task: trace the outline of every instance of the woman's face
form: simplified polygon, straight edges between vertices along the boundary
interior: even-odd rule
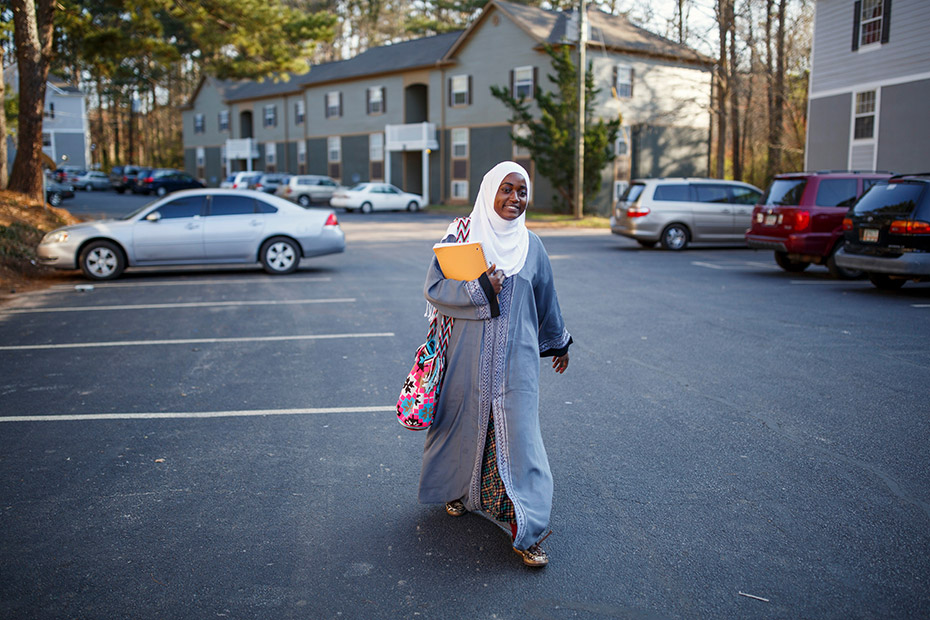
[[[509,220],[515,220],[525,212],[527,205],[527,189],[525,179],[518,173],[514,172],[507,175],[500,184],[494,199],[494,210],[502,219]]]

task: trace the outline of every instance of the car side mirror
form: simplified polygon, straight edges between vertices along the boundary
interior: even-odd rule
[[[153,222],[157,222],[161,219],[161,215],[159,211],[154,211],[150,213],[144,218],[148,221]]]

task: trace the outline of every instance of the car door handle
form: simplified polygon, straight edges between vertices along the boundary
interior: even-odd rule
[[[193,230],[199,228],[199,223],[192,223],[194,222],[186,224],[186,228],[189,230]]]
[[[257,227],[262,225],[262,221],[258,220],[253,220],[249,223],[253,226]]]

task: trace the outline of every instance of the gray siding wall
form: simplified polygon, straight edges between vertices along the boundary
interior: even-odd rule
[[[222,99],[215,82],[212,78],[207,78],[201,87],[191,109],[182,111],[184,146],[188,147],[207,146],[217,146],[225,143],[225,140],[231,136],[229,132],[220,132],[219,127],[219,112],[229,109]],[[195,114],[204,114],[205,133],[194,133],[194,118]],[[235,124],[231,111],[230,114],[230,124],[232,128]]]
[[[882,170],[889,170],[901,173],[926,171],[930,166],[930,119],[928,103],[930,99],[930,80],[919,81],[882,88],[879,127],[878,154],[876,168]]]
[[[209,186],[214,187],[219,185],[226,176],[226,172],[222,165],[221,150],[219,147],[205,147],[204,152],[204,177],[203,181]],[[196,175],[196,168],[193,173]]]
[[[851,93],[834,96],[811,100],[809,106],[809,126],[806,153],[806,168],[810,170],[827,169],[847,169],[849,150],[851,114]]]
[[[307,162],[309,174],[328,175],[327,146],[327,142],[326,138],[315,138],[307,140]]]
[[[633,129],[632,176],[637,178],[652,177],[707,176],[707,152],[708,146],[706,133],[698,129],[678,127],[640,126]]]
[[[402,75],[393,76],[379,76],[366,79],[336,83],[310,87],[306,92],[307,136],[312,137],[367,133],[383,131],[386,124],[403,124],[404,83]],[[367,110],[367,89],[373,87],[385,87],[385,113],[368,115]],[[342,92],[342,116],[325,118],[326,93],[336,91]]]
[[[811,96],[837,89],[851,88],[857,84],[878,83],[930,72],[927,60],[930,55],[930,2],[926,0],[896,0],[892,3],[889,42],[869,49],[852,50],[854,9],[854,2],[850,0],[817,0],[816,5],[812,65]]]
[[[346,136],[342,138],[342,184],[347,185],[353,185],[369,179],[369,144],[368,135],[362,136]]]
[[[85,158],[86,148],[85,138],[83,133],[64,132],[56,132],[53,136],[53,142],[56,161],[59,165],[66,163],[69,165],[76,165],[84,167],[88,163]],[[66,162],[62,158],[65,154],[68,158]]]

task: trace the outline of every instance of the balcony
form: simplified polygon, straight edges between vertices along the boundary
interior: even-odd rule
[[[431,150],[439,148],[436,138],[436,123],[419,123],[385,126],[385,151],[404,151]]]
[[[226,157],[228,160],[241,159],[249,160],[259,158],[259,152],[258,146],[255,140],[251,138],[245,138],[241,139],[228,139],[226,142]]]

